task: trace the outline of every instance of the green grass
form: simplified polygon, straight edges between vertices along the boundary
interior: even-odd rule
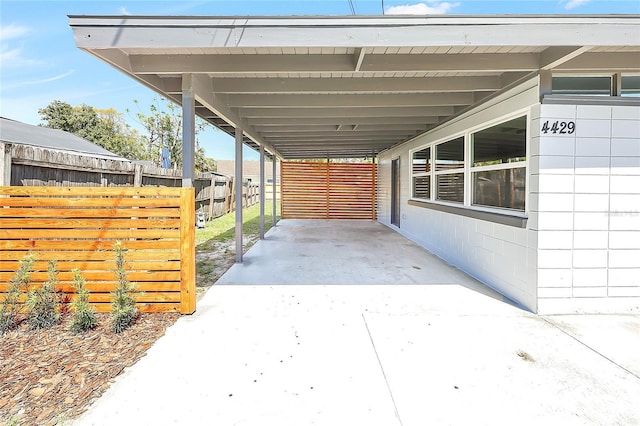
[[[235,239],[235,212],[233,212],[208,222],[205,228],[196,230],[196,264],[197,280],[196,284],[198,297],[202,296],[208,287],[214,284],[219,278],[235,261],[235,247],[233,243]],[[243,247],[246,251],[259,238],[260,224],[260,206],[257,204],[243,210],[243,236],[249,240]],[[273,223],[272,209],[273,203],[269,199],[265,204],[265,232],[272,227]]]
[[[208,222],[205,228],[196,230],[196,251],[203,251],[215,249],[215,242],[227,242],[235,239],[235,211]],[[243,235],[258,236],[260,229],[260,207],[258,203],[252,206],[243,210]],[[272,227],[273,222],[272,209],[273,204],[271,200],[267,200],[265,204],[265,232]]]

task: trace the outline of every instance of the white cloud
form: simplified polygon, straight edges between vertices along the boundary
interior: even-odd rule
[[[3,45],[0,48],[0,69],[18,68],[28,66],[40,65],[44,63],[40,60],[25,58],[23,55],[23,48],[14,48],[12,49],[7,46]]]
[[[122,15],[131,15],[131,14],[124,6],[119,8],[119,13]]]
[[[73,74],[76,71],[72,69],[67,72],[50,77],[33,80],[28,80],[5,85],[4,88],[8,90],[9,89],[13,89],[21,87],[40,84],[47,83],[63,79]]]
[[[24,40],[19,40],[26,37],[31,32],[30,28],[12,23],[11,24],[0,27],[0,38],[2,41],[2,45],[0,45],[0,69],[16,68],[19,67],[37,65],[42,63],[42,61],[25,58],[23,55],[23,48]],[[7,42],[11,39],[11,43]]]
[[[30,29],[26,27],[18,25],[12,23],[6,26],[0,26],[0,38],[4,41],[15,38],[21,37],[29,33]]]
[[[2,63],[6,63],[9,61],[15,60],[19,58],[20,57],[22,52],[20,48],[10,49],[9,49],[4,46],[3,45],[0,51],[0,62]]]
[[[425,3],[420,3],[408,5],[393,6],[386,9],[385,14],[390,15],[417,15],[440,14],[445,14],[454,8],[459,6],[460,3],[443,2],[435,1],[428,1],[429,4]],[[576,2],[581,0],[572,0]]]
[[[590,2],[590,0],[570,0],[568,1],[567,1],[564,7],[568,10],[574,9],[574,8],[582,6]]]

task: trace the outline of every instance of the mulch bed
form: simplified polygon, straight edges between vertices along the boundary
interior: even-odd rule
[[[16,329],[0,337],[0,424],[35,425],[49,425],[64,424],[77,417],[110,386],[112,379],[145,355],[147,350],[181,315],[175,313],[140,314],[130,328],[119,334],[112,332],[108,314],[98,314],[99,324],[95,329],[81,334],[72,333],[68,329],[68,317],[63,318],[59,325],[43,330],[30,330],[25,321]]]

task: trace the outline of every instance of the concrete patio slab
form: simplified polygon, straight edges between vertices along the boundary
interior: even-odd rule
[[[403,247],[393,251],[376,241],[396,238],[397,234],[375,223],[323,224],[328,244],[312,240],[298,247],[298,254],[285,242],[300,243],[302,224],[285,221],[246,254],[247,264],[234,266],[199,302],[196,314],[180,318],[137,364],[127,370],[75,425],[139,424],[250,425],[365,425],[569,424],[640,424],[640,379],[632,367],[637,358],[619,353],[631,349],[640,336],[634,325],[639,316],[585,316],[544,318],[523,310],[401,237],[396,241]],[[374,273],[357,271],[361,264],[375,268],[382,262],[395,265],[401,284],[359,283],[357,276],[372,280]],[[338,263],[339,243],[348,248],[353,239],[354,249],[370,245],[368,258]],[[309,282],[294,284],[285,267],[301,266],[298,277],[305,276]],[[602,340],[602,317],[608,329],[626,331],[609,333],[614,344]],[[340,281],[341,285],[324,282],[319,277]],[[427,278],[436,282],[415,284]],[[306,266],[317,273],[303,273]],[[352,225],[358,232],[347,231]]]
[[[270,284],[275,285],[298,284],[328,284],[332,285],[355,284],[459,284],[502,300],[504,297],[396,232],[377,222],[345,220],[289,220],[280,221],[277,227],[271,229],[266,240],[257,242],[244,256],[243,263],[236,264],[219,279],[217,284]]]

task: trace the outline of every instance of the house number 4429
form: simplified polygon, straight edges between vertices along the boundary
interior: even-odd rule
[[[569,121],[547,120],[542,123],[541,133],[546,134],[550,133],[553,134],[571,134],[575,133],[576,125],[574,121]]]

